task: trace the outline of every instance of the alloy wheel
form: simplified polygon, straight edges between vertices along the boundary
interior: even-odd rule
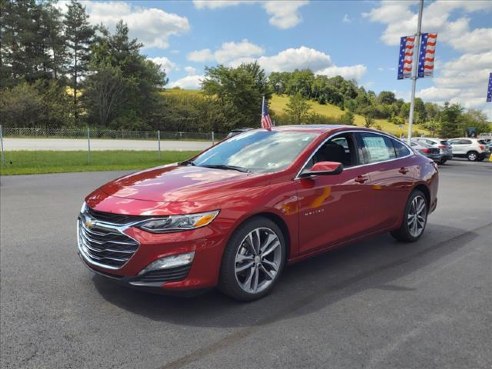
[[[262,292],[274,282],[281,267],[283,249],[279,237],[272,229],[264,227],[260,227],[254,229],[244,237],[236,253],[234,271],[236,279],[241,289],[247,293],[256,294]]]
[[[414,237],[419,237],[424,230],[426,222],[427,214],[427,207],[425,198],[419,195],[414,197],[411,203],[407,216],[407,222],[409,233]]]

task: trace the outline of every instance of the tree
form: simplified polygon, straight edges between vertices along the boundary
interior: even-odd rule
[[[90,58],[90,47],[94,39],[95,29],[88,23],[88,15],[86,12],[85,7],[75,0],[71,0],[71,3],[67,5],[67,12],[64,19],[66,43],[68,55],[70,61],[68,64],[68,73],[70,77],[70,85],[73,90],[73,109],[76,122],[78,121],[78,117],[79,111],[78,102],[79,80],[85,76],[88,70],[88,65]]]
[[[142,45],[135,39],[130,39],[127,25],[120,21],[116,26],[115,34],[111,34],[107,29],[101,27],[100,34],[93,45],[90,65],[91,73],[86,79],[86,86],[83,98],[83,102],[90,122],[96,122],[100,125],[123,129],[138,129],[149,128],[153,113],[157,107],[158,101],[158,92],[167,82],[165,73],[159,70],[159,66],[144,57],[140,52]]]
[[[53,50],[57,50],[60,43],[60,21],[59,14],[50,2],[39,2],[31,0],[7,1],[2,0],[0,11],[0,87],[13,86],[24,81],[32,83],[39,79],[53,79],[53,70],[57,66],[52,56]]]
[[[386,105],[390,105],[396,102],[397,101],[394,93],[390,91],[381,91],[378,96],[377,98],[377,102],[380,104]]]
[[[462,135],[463,130],[461,126],[463,109],[459,104],[453,104],[451,105],[447,102],[446,102],[440,118],[441,120],[441,125],[439,133],[441,137],[446,138],[457,137]]]
[[[350,125],[354,125],[354,114],[350,111],[346,111],[340,118],[340,123]]]
[[[306,123],[306,119],[307,119],[310,113],[311,108],[307,100],[302,96],[300,92],[299,92],[289,98],[289,102],[287,105],[286,113],[292,121],[292,123],[299,124]]]
[[[361,113],[363,116],[365,121],[364,125],[366,128],[370,128],[373,124],[374,125],[375,108],[372,106],[368,106],[364,108]]]
[[[231,68],[221,65],[204,69],[206,72],[202,85],[205,94],[215,97],[224,109],[224,114],[228,122],[228,129],[240,127],[249,127],[259,125],[261,110],[262,97],[264,96],[268,100],[271,95],[271,91],[268,85],[264,70],[255,62],[254,63],[242,64],[236,68]]]

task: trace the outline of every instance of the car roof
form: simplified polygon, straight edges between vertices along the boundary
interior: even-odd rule
[[[333,131],[338,130],[354,130],[354,129],[366,131],[378,132],[378,131],[361,127],[354,126],[350,125],[285,125],[281,126],[276,126],[272,127],[272,130],[277,131],[299,131],[317,133],[324,133]]]

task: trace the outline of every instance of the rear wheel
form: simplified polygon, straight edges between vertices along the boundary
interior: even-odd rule
[[[471,151],[467,153],[467,159],[470,161],[477,161],[478,159],[478,153],[475,151]]]
[[[426,223],[427,222],[428,208],[426,198],[422,191],[418,190],[414,190],[408,198],[404,211],[402,223],[399,229],[391,232],[391,235],[399,241],[408,242],[415,242],[421,237],[425,229]]]
[[[444,158],[440,160],[439,164],[444,165],[446,163],[447,159],[444,159]]]
[[[244,301],[250,301],[258,299],[266,295],[271,291],[279,277],[286,261],[286,249],[285,240],[281,230],[274,222],[267,218],[257,217],[248,221],[239,227],[231,238],[225,250],[222,262],[219,285],[219,289],[225,294],[237,300]]]

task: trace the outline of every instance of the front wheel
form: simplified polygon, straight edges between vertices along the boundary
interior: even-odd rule
[[[244,301],[253,301],[266,295],[271,291],[279,277],[286,261],[286,247],[284,235],[279,227],[270,219],[262,217],[256,217],[241,225],[232,236],[224,252],[221,268],[219,288],[223,293],[237,300]]]
[[[428,210],[427,202],[424,194],[419,190],[414,190],[408,198],[404,211],[402,223],[399,229],[391,232],[391,235],[399,241],[408,242],[415,242],[421,237],[425,229],[427,220]]]

